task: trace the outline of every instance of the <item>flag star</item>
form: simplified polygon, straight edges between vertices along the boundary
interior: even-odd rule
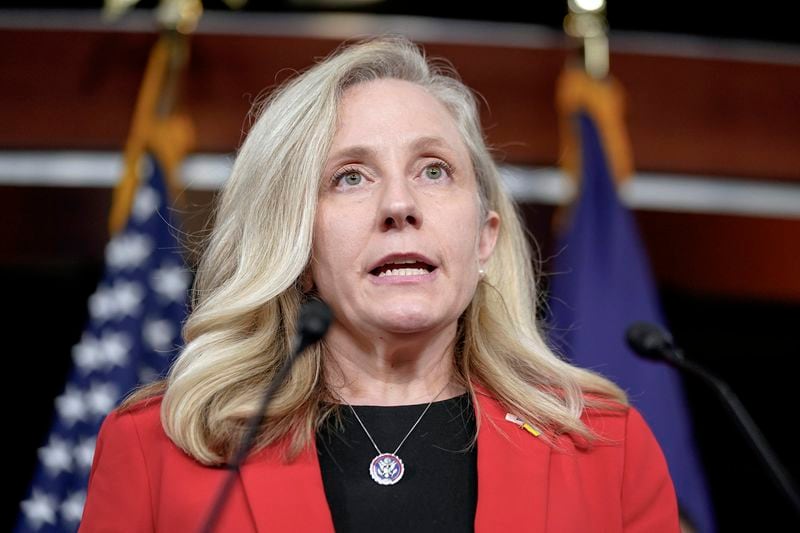
[[[60,508],[61,516],[63,521],[69,524],[77,524],[81,519],[86,498],[86,492],[81,490],[81,491],[72,492],[67,499],[62,502]]]
[[[172,264],[162,264],[162,266],[151,275],[151,285],[155,291],[169,300],[180,303],[185,301],[186,295],[190,280],[189,274],[185,269],[178,265]]]
[[[75,367],[81,371],[83,375],[87,375],[94,370],[100,367],[103,357],[102,348],[98,341],[91,335],[85,332],[82,336],[81,341],[72,348],[72,356]]]
[[[119,318],[127,315],[134,317],[138,314],[139,308],[144,296],[144,292],[140,284],[136,282],[120,281],[114,285],[114,296]]]
[[[67,441],[53,435],[50,439],[47,446],[39,448],[38,455],[40,460],[53,478],[63,471],[67,472],[72,471],[72,457],[71,444]]]
[[[138,375],[140,383],[149,383],[153,381],[159,377],[159,374],[153,369],[149,367],[143,367],[138,371]]]
[[[160,197],[157,191],[150,187],[142,187],[138,192],[134,200],[132,208],[132,215],[136,221],[142,223],[149,219],[159,206]]]
[[[64,393],[55,399],[56,407],[60,418],[68,427],[74,425],[76,421],[85,419],[87,412],[87,408],[83,394],[79,389],[72,385],[67,385]]]
[[[94,382],[89,390],[85,395],[89,409],[96,415],[104,416],[110,412],[114,407],[119,397],[119,393],[116,387],[109,383],[104,383]]]
[[[21,503],[21,507],[28,523],[34,529],[38,529],[44,524],[56,525],[56,510],[57,500],[53,497],[38,490],[34,489],[30,498]]]
[[[78,467],[81,470],[88,473],[92,464],[96,442],[96,437],[89,437],[91,438],[82,439],[73,449],[74,462]]]
[[[89,321],[80,340],[72,348],[73,369],[69,383],[55,402],[56,416],[49,439],[38,450],[37,483],[20,507],[20,525],[30,531],[74,530],[79,527],[86,503],[86,482],[97,455],[97,427],[103,418],[112,412],[137,378],[148,381],[166,374],[172,356],[181,342],[181,312],[185,311],[192,271],[185,268],[180,254],[181,246],[163,215],[167,213],[161,170],[152,157],[141,157],[140,162],[153,173],[143,172],[135,194],[127,228],[112,238],[105,249],[105,270],[102,280],[88,300]]]
[[[108,244],[106,250],[106,262],[109,267],[117,269],[133,268],[139,266],[149,257],[153,250],[154,246],[152,239],[143,234],[137,233],[123,233],[113,238]]]
[[[101,286],[95,293],[90,296],[88,304],[91,318],[99,322],[103,322],[112,318],[116,313],[116,307],[113,295],[106,286]]]
[[[126,334],[119,332],[106,332],[103,336],[99,343],[106,368],[109,369],[114,366],[124,366],[128,361],[128,355],[131,348],[131,343],[130,338]]]
[[[176,335],[175,328],[171,321],[164,319],[159,320],[148,320],[143,327],[142,333],[145,343],[154,351],[161,353],[167,352],[173,348],[173,340]]]

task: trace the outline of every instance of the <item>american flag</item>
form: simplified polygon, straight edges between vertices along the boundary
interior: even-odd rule
[[[127,224],[106,244],[104,277],[88,301],[89,319],[80,341],[72,350],[73,368],[63,393],[56,399],[54,420],[48,440],[38,451],[39,463],[28,495],[21,503],[19,516],[15,530],[19,532],[64,532],[77,530],[82,513],[97,433],[103,419],[132,388],[164,374],[175,356],[181,341],[180,327],[187,313],[187,291],[191,278],[183,260],[175,226],[170,221],[167,190],[163,172],[155,158],[147,157]]]

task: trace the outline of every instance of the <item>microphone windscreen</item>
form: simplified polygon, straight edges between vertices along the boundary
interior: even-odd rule
[[[646,322],[636,322],[628,327],[626,333],[626,340],[630,348],[639,355],[645,358],[655,360],[663,360],[667,354],[669,347],[672,346],[672,340],[669,334],[660,327],[654,324]]]
[[[329,307],[320,299],[314,298],[303,304],[300,311],[298,321],[298,332],[306,344],[310,344],[320,339],[324,336],[332,321],[333,315]]]

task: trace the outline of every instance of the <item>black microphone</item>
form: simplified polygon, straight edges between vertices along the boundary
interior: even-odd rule
[[[295,337],[293,351],[293,357],[301,352],[307,347],[321,339],[327,331],[333,319],[333,314],[329,307],[320,299],[314,298],[303,304],[300,310],[298,320],[297,333]]]
[[[331,323],[333,318],[332,310],[323,302],[315,298],[303,304],[299,313],[297,327],[297,332],[293,340],[292,352],[270,383],[263,396],[259,408],[250,419],[244,436],[233,461],[225,466],[230,470],[200,531],[204,533],[211,533],[226,502],[235,481],[241,464],[249,452],[257,436],[260,424],[266,413],[269,404],[278,388],[285,380],[298,357],[307,347],[323,338]]]
[[[690,372],[712,386],[722,399],[724,404],[755,450],[757,454],[767,467],[773,479],[789,500],[796,512],[800,515],[800,496],[793,481],[786,470],[745,408],[731,388],[722,380],[701,366],[685,358],[683,353],[674,343],[670,334],[657,325],[645,322],[636,322],[626,329],[626,339],[629,346],[636,354],[648,360],[665,361],[677,368]]]
[[[628,327],[626,334],[626,339],[629,346],[637,354],[647,359],[656,361],[665,360],[674,364],[680,364],[683,360],[682,354],[675,346],[671,336],[664,330],[654,324],[643,322],[637,322]]]

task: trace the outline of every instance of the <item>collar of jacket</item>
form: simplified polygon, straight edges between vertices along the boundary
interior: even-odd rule
[[[516,531],[523,525],[533,531],[544,531],[546,517],[548,476],[551,447],[505,419],[506,412],[485,388],[475,384],[477,400],[475,412],[481,414],[477,442],[478,462],[478,496],[475,524],[476,531]],[[240,476],[257,531],[268,532],[298,530],[333,533],[334,527],[326,498],[315,444],[313,440],[311,444],[292,464],[285,464],[273,446],[251,456],[241,467]]]

